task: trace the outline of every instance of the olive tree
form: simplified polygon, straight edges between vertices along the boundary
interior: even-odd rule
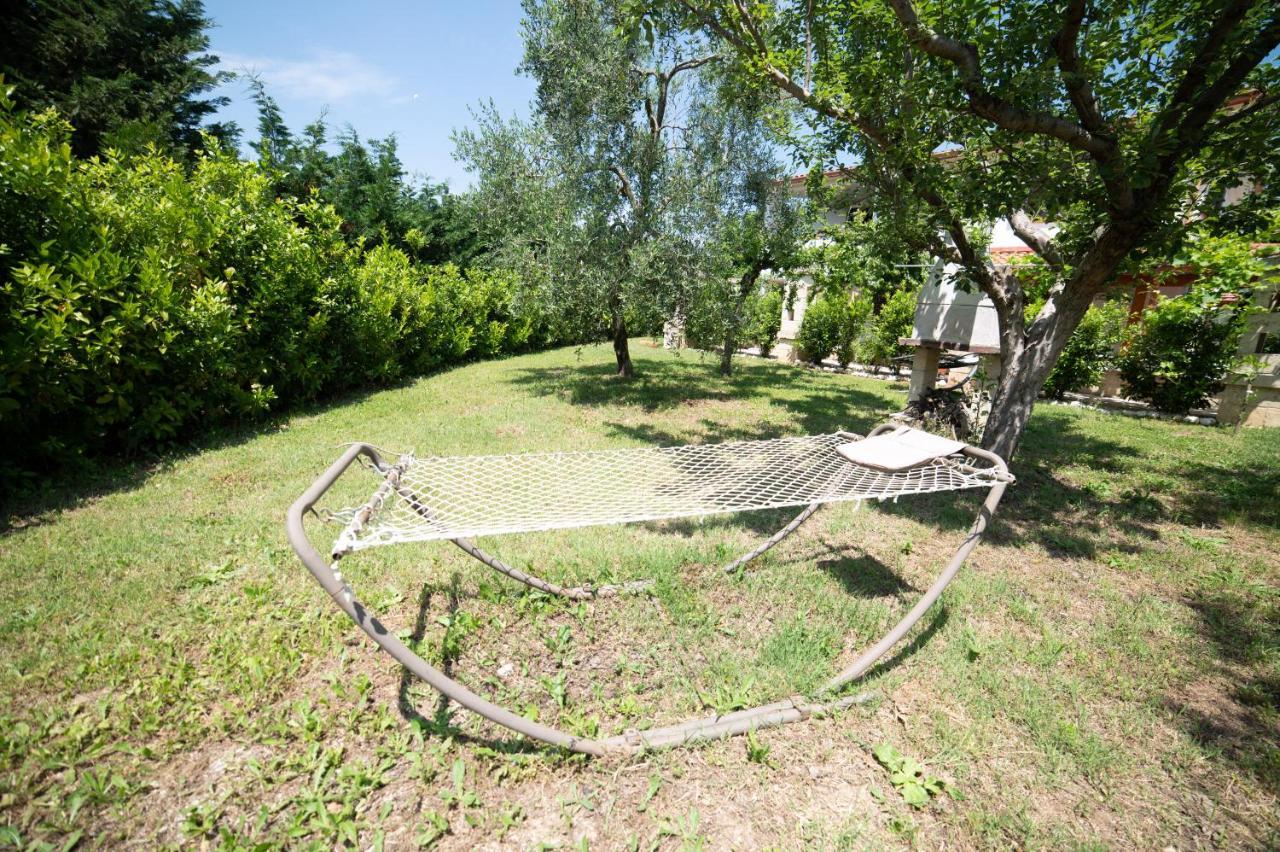
[[[703,202],[704,223],[697,230],[704,235],[705,278],[700,282],[700,325],[716,333],[721,349],[720,373],[727,376],[732,374],[732,357],[741,341],[752,297],[760,295],[760,276],[767,270],[782,274],[804,261],[803,245],[814,232],[813,210],[806,200],[793,195],[778,163],[770,125],[786,125],[790,116],[777,110],[777,103],[752,93],[735,90],[732,80],[720,74],[707,73],[689,120],[695,131],[691,138],[697,173],[702,177],[699,195]]]
[[[701,38],[659,25],[629,32],[621,26],[614,5],[606,0],[526,0],[522,25],[525,53],[521,69],[537,81],[535,113],[530,122],[504,121],[490,109],[481,110],[478,129],[457,134],[458,155],[479,174],[480,209],[499,254],[539,280],[551,307],[591,338],[603,320],[614,348],[619,376],[633,374],[628,345],[628,317],[642,316],[654,321],[680,301],[679,289],[699,278],[697,193],[702,183],[691,152],[686,84],[698,69],[716,60]]]
[[[1015,453],[1039,390],[1085,311],[1125,265],[1161,249],[1202,202],[1218,203],[1224,189],[1275,174],[1280,130],[1275,104],[1280,87],[1275,51],[1280,39],[1280,5],[1253,0],[1056,0],[1052,2],[973,0],[664,0],[635,6],[632,19],[681,12],[686,27],[716,39],[744,82],[780,92],[806,109],[817,141],[829,153],[851,154],[872,208],[901,220],[903,238],[959,265],[967,280],[991,298],[999,319],[1003,367],[983,443],[1007,458]],[[1052,278],[1042,309],[1026,317],[1028,296],[1015,269],[994,262],[982,242],[981,227],[1005,218]],[[1280,187],[1264,186],[1263,208]]]

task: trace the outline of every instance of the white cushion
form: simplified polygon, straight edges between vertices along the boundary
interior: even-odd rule
[[[901,426],[894,430],[859,441],[837,445],[836,450],[849,461],[868,467],[890,471],[902,470],[957,453],[966,446],[963,442],[948,439],[905,426]]]

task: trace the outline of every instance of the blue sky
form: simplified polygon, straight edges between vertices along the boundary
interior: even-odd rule
[[[471,179],[452,156],[451,131],[470,124],[469,108],[490,97],[504,114],[525,114],[534,89],[532,80],[514,73],[523,53],[518,27],[521,15],[518,1],[469,0],[462,3],[382,0],[367,3],[249,2],[245,0],[206,0],[206,14],[215,22],[210,31],[211,49],[230,71],[257,70],[280,105],[290,129],[298,133],[327,107],[331,129],[350,123],[363,138],[396,135],[405,170],[435,180],[447,180],[455,191],[466,189]],[[235,81],[220,91],[233,101],[218,117],[238,121],[248,139],[256,132],[256,113],[243,81]]]

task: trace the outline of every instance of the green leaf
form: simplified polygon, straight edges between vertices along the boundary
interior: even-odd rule
[[[877,761],[891,771],[898,771],[902,764],[903,758],[893,745],[886,743],[882,743],[873,748],[872,752]]]
[[[921,807],[927,804],[929,797],[928,793],[923,786],[913,782],[900,787],[900,791],[905,801],[910,805],[914,807]]]

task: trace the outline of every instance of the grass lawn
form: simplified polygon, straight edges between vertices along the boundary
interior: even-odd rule
[[[151,466],[125,466],[78,484],[72,476],[8,511],[0,547],[0,845],[253,845],[628,848],[1120,847],[1277,847],[1280,833],[1280,429],[1240,432],[1124,418],[1046,404],[1035,412],[1001,513],[968,565],[906,645],[850,689],[873,693],[871,701],[839,715],[643,759],[586,759],[534,746],[445,704],[381,653],[334,607],[286,546],[283,511],[351,439],[438,455],[669,444],[870,428],[903,405],[903,387],[745,359],[731,381],[716,377],[714,359],[671,355],[637,341],[635,381],[613,379],[609,348],[569,349],[458,368],[395,390],[349,399]],[[793,511],[510,537],[481,542],[499,557],[563,584],[655,578],[654,594],[572,604],[516,586],[445,543],[383,547],[343,561],[358,595],[430,659],[479,692],[556,726],[600,736],[806,692],[851,659],[914,602],[964,535],[980,495],[959,492],[867,507],[831,506],[737,580],[717,568],[782,524]],[[875,754],[917,761],[935,794],[914,807]],[[374,479],[353,469],[325,502],[332,507],[362,501]],[[337,534],[318,522],[310,528],[318,542]]]

